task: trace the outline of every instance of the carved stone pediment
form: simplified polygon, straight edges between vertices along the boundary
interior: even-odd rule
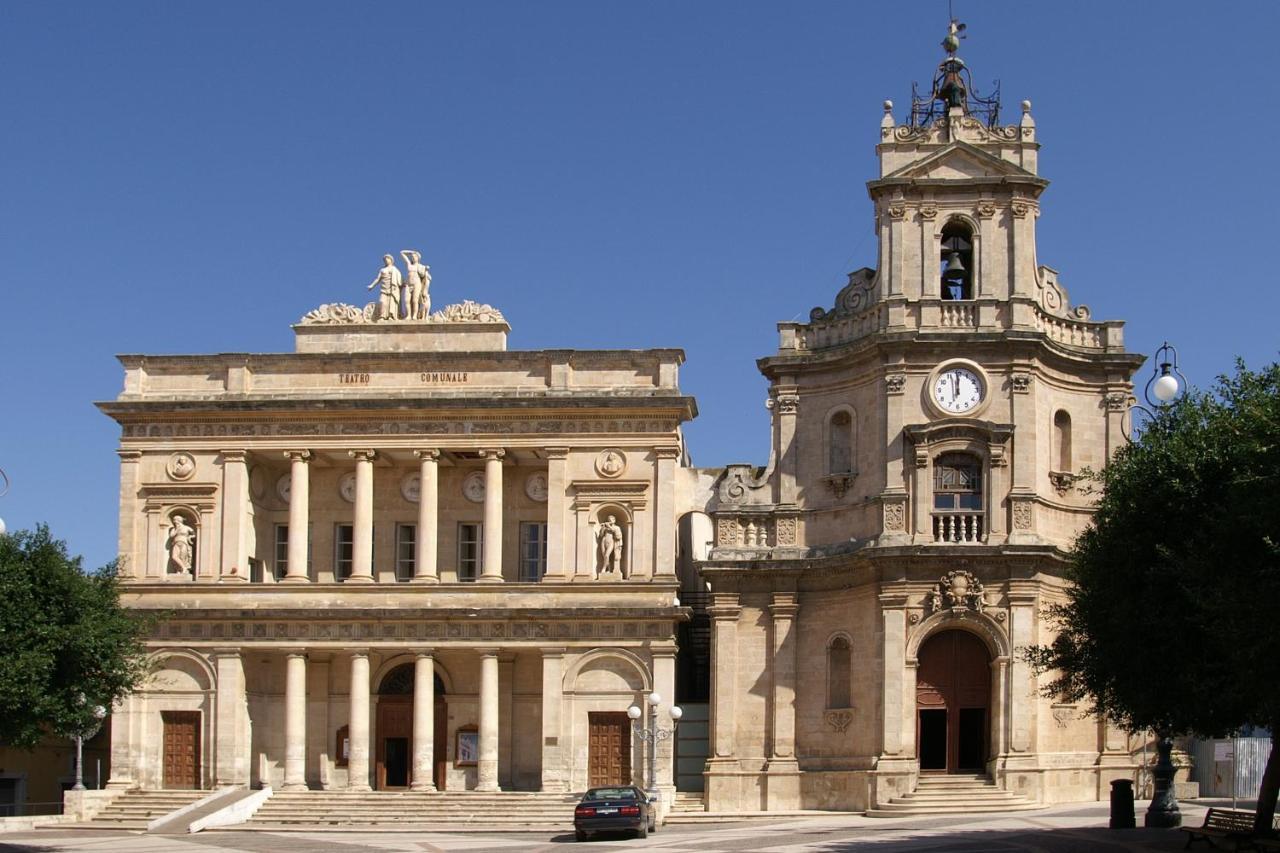
[[[984,588],[980,581],[970,572],[962,570],[955,570],[943,575],[935,587],[926,598],[930,614],[946,610],[973,610],[981,613],[986,605]]]

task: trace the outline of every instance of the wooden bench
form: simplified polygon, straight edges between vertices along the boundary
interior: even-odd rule
[[[1189,834],[1184,849],[1190,848],[1194,842],[1203,841],[1215,848],[1214,837],[1232,840],[1235,844],[1235,850],[1254,848],[1253,832],[1255,816],[1253,812],[1240,810],[1210,808],[1206,814],[1203,824],[1199,827],[1182,826],[1181,830]]]

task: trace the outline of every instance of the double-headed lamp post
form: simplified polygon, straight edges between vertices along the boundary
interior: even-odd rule
[[[671,706],[670,711],[672,726],[665,730],[658,726],[657,711],[662,699],[661,695],[656,691],[648,694],[645,700],[648,709],[647,722],[640,722],[645,713],[639,706],[633,705],[627,710],[628,717],[632,720],[634,733],[644,742],[648,744],[648,755],[647,766],[648,770],[647,791],[651,797],[657,796],[656,762],[657,744],[672,737],[683,712],[679,706]]]
[[[86,789],[83,783],[83,743],[86,738],[91,738],[97,733],[108,711],[103,705],[95,705],[91,711],[93,721],[86,727],[82,727],[74,736],[76,747],[75,772],[75,781],[72,790],[81,791]],[[79,694],[77,704],[82,707],[87,703],[84,694]]]

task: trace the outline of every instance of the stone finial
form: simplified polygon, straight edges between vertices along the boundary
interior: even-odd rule
[[[892,114],[893,104],[891,100],[886,99],[883,103],[884,114],[881,123],[882,130],[890,130],[895,127],[895,121]]]

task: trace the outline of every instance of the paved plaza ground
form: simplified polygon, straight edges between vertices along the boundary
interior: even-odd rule
[[[904,851],[1024,851],[1028,853],[1066,853],[1181,850],[1187,836],[1176,830],[1109,830],[1107,803],[1065,805],[1039,811],[1007,814],[888,819],[826,816],[665,827],[647,840],[605,837],[578,846],[582,849],[640,848],[682,853],[819,851],[826,853],[864,849],[881,853]],[[232,850],[247,853],[367,853],[371,851],[410,851],[428,853],[443,851],[548,851],[575,844],[573,833],[449,832],[344,830],[319,832],[213,831],[183,837],[148,835],[124,832],[47,829],[0,835],[0,851],[18,853],[33,851],[92,851],[96,853],[213,853]],[[1183,803],[1183,824],[1200,825],[1207,804]],[[1139,825],[1145,804],[1138,804]]]

